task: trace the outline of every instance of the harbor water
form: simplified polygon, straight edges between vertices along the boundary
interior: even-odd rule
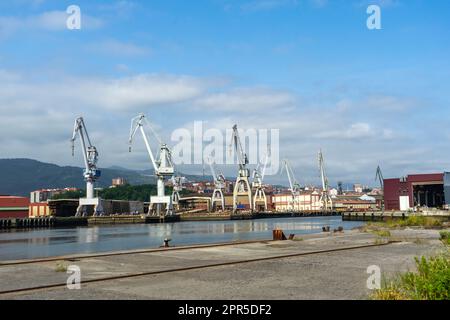
[[[95,226],[71,228],[40,229],[24,230],[10,230],[0,231],[0,261],[22,259],[40,258],[74,254],[85,254],[123,250],[156,248],[162,245],[165,238],[171,239],[170,246],[178,246],[252,240],[267,240],[272,238],[272,229],[281,228],[287,236],[292,233],[298,235],[322,232],[322,226],[330,226],[331,230],[340,226],[347,230],[363,225],[365,222],[353,221],[343,221],[340,216],[325,217],[272,218],[268,219],[226,221],[204,221],[155,224],[139,224],[104,226]]]

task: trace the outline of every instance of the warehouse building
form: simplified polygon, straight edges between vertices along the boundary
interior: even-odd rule
[[[28,213],[29,207],[30,202],[28,198],[24,197],[10,196],[0,196],[0,218],[24,218],[28,217]]]
[[[297,195],[296,195],[294,199],[291,193],[285,193],[277,194],[273,195],[272,200],[275,211],[279,212],[294,211],[320,211],[321,207],[320,198],[320,193],[315,190],[313,191],[304,191]]]
[[[450,201],[450,173],[445,173],[423,174],[415,174],[400,178],[390,179],[384,179],[384,192],[385,210],[398,210],[405,211],[420,207],[437,208],[443,208],[448,207],[448,203],[445,200]]]

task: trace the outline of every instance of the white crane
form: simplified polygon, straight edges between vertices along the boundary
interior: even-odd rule
[[[328,210],[328,208],[332,209],[333,208],[333,204],[331,196],[329,194],[329,186],[328,179],[326,176],[324,164],[324,160],[322,150],[320,150],[318,156],[319,167],[321,178],[322,186],[322,190],[320,200],[321,206],[322,204],[322,209]]]
[[[177,205],[178,204],[180,199],[180,196],[179,191],[180,193],[183,189],[183,182],[185,179],[184,177],[178,176],[172,176],[171,180],[173,188],[172,195],[172,203]]]
[[[85,126],[84,120],[82,117],[78,117],[75,121],[71,142],[72,146],[72,156],[74,156],[75,141],[78,135],[80,138],[85,168],[83,175],[86,182],[86,198],[81,198],[77,210],[76,217],[81,215],[85,216],[89,214],[87,206],[94,206],[93,214],[96,215],[103,214],[103,211],[100,198],[94,198],[94,186],[95,182],[101,175],[101,171],[97,169],[98,155],[97,149],[92,144]]]
[[[285,170],[287,174],[288,179],[290,188],[289,189],[291,193],[292,197],[291,205],[289,206],[291,211],[295,209],[295,204],[297,201],[299,193],[301,188],[298,182],[295,177],[294,172],[290,163],[286,158],[285,160],[283,160],[284,166],[283,164],[281,172],[282,174],[284,169]]]
[[[174,168],[169,147],[161,141],[151,126],[144,114],[141,114],[131,120],[131,126],[129,139],[130,151],[131,153],[131,146],[134,138],[138,130],[140,130],[157,179],[157,196],[152,196],[150,199],[150,205],[149,212],[153,210],[153,206],[156,205],[156,214],[161,215],[164,206],[166,210],[166,215],[170,215],[173,214],[173,209],[172,196],[165,196],[165,179],[174,175]],[[147,135],[144,129],[144,125],[150,129],[159,144],[159,154],[156,160],[151,149]]]
[[[383,198],[381,202],[381,208],[384,212],[384,180],[382,172],[380,166],[378,166],[376,172],[375,180],[379,180],[381,190]]]
[[[255,190],[255,193],[253,199],[253,208],[256,209],[256,204],[261,201],[264,205],[264,211],[267,211],[267,201],[266,194],[265,194],[263,182],[267,165],[268,160],[268,156],[266,154],[262,170],[260,170],[261,164],[262,163],[258,163],[257,167],[254,169],[252,177],[253,179],[252,186]]]
[[[208,157],[208,162],[214,182],[214,190],[211,199],[211,206],[213,211],[216,207],[216,204],[219,203],[221,207],[222,211],[226,210],[225,209],[225,203],[223,191],[226,185],[226,179],[223,173],[220,170],[218,174],[216,172],[213,161],[211,161]]]
[[[235,124],[233,127],[232,139],[230,147],[234,147],[235,152],[237,156],[239,164],[239,168],[237,177],[233,193],[233,212],[235,212],[239,209],[238,206],[238,198],[241,196],[247,196],[249,205],[251,211],[253,211],[252,192],[249,181],[250,172],[247,166],[249,162],[246,153],[244,152],[237,127]]]

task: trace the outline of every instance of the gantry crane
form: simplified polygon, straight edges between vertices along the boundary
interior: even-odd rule
[[[380,166],[378,166],[376,172],[375,180],[379,180],[382,196],[381,204],[381,208],[384,212],[384,180],[382,172]]]
[[[328,179],[325,172],[324,160],[322,150],[320,150],[318,156],[319,169],[320,173],[322,186],[322,190],[321,194],[320,201],[322,208],[326,211],[329,209],[333,209],[333,204],[332,199],[329,193],[329,186]]]
[[[268,160],[268,156],[266,155],[263,166],[262,170],[260,170],[260,167],[261,163],[258,163],[257,167],[254,169],[252,178],[253,178],[252,186],[255,190],[255,193],[253,199],[253,207],[256,211],[257,206],[256,208],[257,203],[261,203],[261,201],[264,205],[264,211],[267,211],[267,200],[266,195],[264,189],[263,180],[264,178]]]
[[[86,198],[80,198],[79,205],[77,209],[76,216],[86,216],[92,213],[94,216],[103,214],[103,210],[100,198],[95,198],[94,193],[94,186],[95,182],[101,175],[101,171],[97,169],[98,155],[97,149],[92,144],[85,126],[84,120],[82,117],[78,117],[75,121],[71,142],[72,146],[72,156],[74,156],[75,141],[78,135],[80,138],[85,168],[83,175],[86,182]],[[93,211],[88,209],[93,206]]]
[[[238,130],[237,125],[234,125],[233,128],[232,139],[230,147],[234,147],[235,152],[237,155],[239,166],[238,174],[236,180],[233,192],[233,212],[235,212],[239,209],[243,209],[239,205],[238,200],[240,196],[247,196],[249,205],[250,211],[253,211],[252,192],[249,180],[250,172],[247,166],[249,162],[246,154],[243,149]]]
[[[223,173],[220,170],[217,174],[214,164],[211,160],[212,159],[208,159],[208,163],[210,167],[211,173],[213,177],[214,183],[214,190],[211,199],[211,208],[213,211],[217,208],[216,204],[219,203],[223,212],[225,209],[225,203],[223,191],[225,187],[226,183],[226,179]]]
[[[289,207],[290,210],[295,210],[295,204],[297,201],[299,193],[300,195],[300,190],[301,188],[295,177],[294,172],[291,166],[289,161],[287,159],[283,160],[283,167],[282,165],[281,174],[282,174],[284,169],[286,171],[289,183],[290,188],[289,189],[291,193],[292,197],[291,203]]]
[[[140,130],[157,179],[157,196],[151,196],[150,201],[149,214],[153,211],[156,215],[161,216],[165,207],[165,215],[173,215],[173,207],[172,196],[165,196],[165,179],[174,176],[174,167],[171,156],[171,152],[169,148],[166,144],[162,143],[158,136],[153,129],[144,114],[141,114],[131,120],[131,126],[129,140],[129,150],[131,153],[131,146],[134,138],[138,130]],[[155,158],[151,149],[147,135],[144,129],[144,125],[150,129],[159,144],[159,152],[158,159]],[[156,204],[156,211],[154,207]]]

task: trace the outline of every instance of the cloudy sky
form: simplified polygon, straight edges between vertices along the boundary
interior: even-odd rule
[[[100,166],[107,167],[115,165],[135,169],[149,169],[148,158],[138,138],[134,152],[129,154],[127,144],[130,119],[140,112],[146,113],[163,140],[169,142],[173,131],[180,128],[192,129],[194,121],[203,121],[206,128],[229,129],[235,122],[242,128],[280,129],[280,157],[290,159],[300,183],[318,183],[317,152],[322,147],[331,184],[359,182],[374,185],[375,168],[380,164],[386,177],[396,177],[410,173],[450,170],[450,127],[448,123],[450,111],[450,2],[442,0],[294,0],[98,1],[15,0],[0,2],[0,158],[26,157],[62,165],[82,165],[79,152],[72,159],[69,142],[75,117],[83,115],[91,137],[101,154]],[[368,4],[379,4],[382,11],[382,30],[367,30]],[[81,30],[68,30],[66,8],[73,3],[81,8]],[[201,166],[182,166],[184,172],[201,173]],[[269,182],[285,182],[286,176],[268,176]],[[235,171],[235,166],[224,169],[230,174]]]

